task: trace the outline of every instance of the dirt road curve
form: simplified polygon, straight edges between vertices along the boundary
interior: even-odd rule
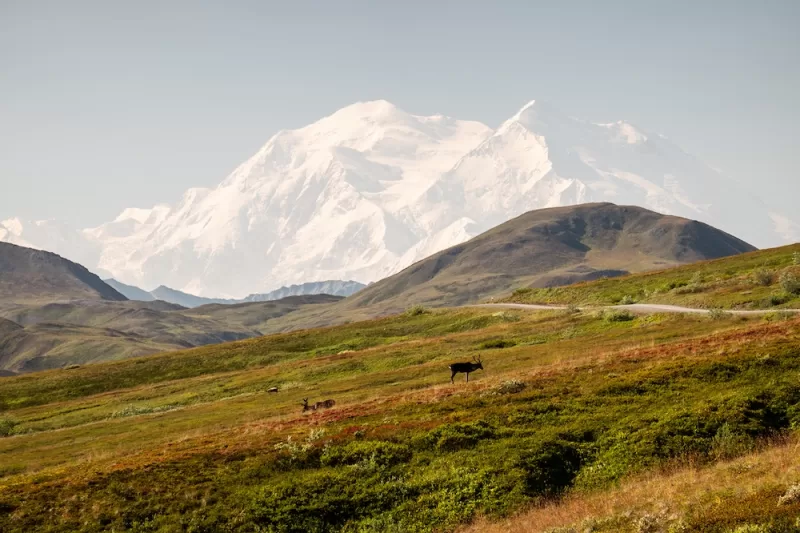
[[[711,311],[707,309],[690,308],[678,306],[658,304],[631,304],[629,305],[623,305],[592,307],[583,307],[578,309],[585,310],[607,309],[628,310],[632,312],[653,313],[682,313],[707,314]],[[492,303],[488,304],[475,304],[470,307],[502,308],[536,310],[560,310],[567,309],[567,306],[559,305],[545,305],[529,304],[507,303]],[[766,309],[762,310],[725,310],[726,312],[737,315],[761,315],[778,311],[784,311],[794,313],[800,313],[800,309]]]

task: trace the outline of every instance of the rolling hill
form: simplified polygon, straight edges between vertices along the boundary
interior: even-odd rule
[[[305,307],[336,302],[342,298],[326,295],[294,297],[272,302],[256,302],[233,305],[214,304],[191,309],[161,301],[146,302],[130,301],[121,302],[88,300],[50,303],[42,305],[15,305],[0,310],[0,369],[21,373],[61,367],[66,365],[92,363],[250,338],[262,335],[270,320],[290,314]]]
[[[699,222],[663,215],[642,208],[607,204],[588,204],[531,211],[488,231],[467,242],[437,253],[344,299],[324,295],[286,298],[278,301],[202,305],[189,309],[157,300],[151,302],[78,300],[38,305],[6,305],[0,316],[26,327],[46,323],[99,329],[64,330],[71,336],[89,332],[95,341],[81,353],[75,352],[76,361],[94,361],[157,350],[151,345],[137,343],[134,349],[101,349],[98,339],[112,330],[141,337],[152,343],[177,349],[252,337],[270,333],[335,324],[400,312],[411,306],[447,307],[477,302],[489,297],[506,295],[511,289],[524,286],[545,287],[656,269],[753,251],[754,247],[730,235]],[[35,368],[52,367],[69,360],[64,349],[56,359],[44,357],[52,348],[53,329],[31,331],[42,339],[38,352],[33,341],[27,340],[23,351],[18,342],[7,359],[15,362],[6,370],[23,371],[32,368],[17,352],[21,350],[35,361]],[[121,348],[129,338],[114,337],[112,345]]]
[[[472,308],[427,310],[327,328],[307,330],[0,380],[0,528],[4,533],[132,531],[329,532],[379,531],[572,532],[795,532],[800,514],[800,387],[800,317],[778,312],[757,317],[650,313],[618,314],[576,310],[540,311]],[[747,278],[758,263],[779,273],[794,272],[798,246],[754,252],[690,266],[710,277]],[[628,293],[693,277],[690,267],[584,283],[581,294]],[[451,384],[447,364],[482,356],[485,370]],[[745,299],[753,286],[728,286],[707,296],[718,306],[734,293]],[[303,400],[335,399],[334,408],[302,412]]]
[[[264,327],[270,320],[296,311],[306,306],[337,302],[341,297],[323,296],[294,297],[278,301],[257,302],[189,312],[186,307],[159,300],[142,302],[129,300],[83,267],[50,253],[0,242],[0,370],[2,374],[21,373],[81,364],[134,357],[166,350],[175,350],[260,336]]]
[[[125,301],[125,297],[82,266],[52,253],[0,242],[0,305],[11,303],[33,303],[45,301],[72,300],[78,299],[91,300]]]
[[[504,296],[515,287],[546,287],[669,267],[703,260],[729,256],[755,250],[752,246],[726,233],[699,222],[661,214],[637,207],[601,203],[536,210],[517,217],[466,242],[437,253],[385,279],[375,283],[339,303],[322,310],[309,320],[309,324],[321,325],[341,317],[362,318],[399,312],[413,305],[442,307],[473,303],[487,298]],[[297,314],[292,319],[300,320],[304,315]]]

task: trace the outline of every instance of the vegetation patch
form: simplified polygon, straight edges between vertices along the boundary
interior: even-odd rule
[[[481,343],[480,348],[485,349],[500,349],[512,347],[516,346],[517,344],[516,340],[506,339],[494,339]]]
[[[0,439],[0,506],[1,531],[376,531],[453,531],[477,517],[504,518],[530,505],[548,506],[580,495],[608,492],[635,476],[691,461],[696,466],[720,464],[745,457],[800,425],[800,319],[711,322],[703,316],[662,315],[619,321],[601,315],[519,311],[512,320],[487,310],[440,311],[279,335],[261,339],[122,362],[3,379],[0,383],[3,417],[14,418],[14,438]],[[765,524],[766,502],[774,513],[789,486],[783,482],[744,502],[749,514],[722,521],[709,505],[684,518],[694,530],[726,532],[742,524]],[[476,349],[497,340],[514,341],[516,348],[486,356],[486,372],[452,385],[447,364],[474,356]],[[593,524],[600,531],[631,531],[649,512],[640,511]],[[337,400],[334,408],[302,412],[301,400]],[[341,354],[348,343],[369,347]],[[266,387],[281,383],[278,394],[267,394]],[[795,512],[797,504],[789,503],[778,512]],[[725,504],[726,512],[743,502]]]

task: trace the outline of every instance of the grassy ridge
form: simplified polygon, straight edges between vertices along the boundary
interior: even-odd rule
[[[0,504],[10,511],[0,522],[3,530],[97,531],[114,528],[137,531],[218,530],[249,531],[258,526],[274,531],[381,530],[423,531],[453,528],[478,513],[499,516],[565,491],[602,490],[619,479],[692,453],[704,462],[748,451],[759,438],[797,425],[800,323],[728,320],[657,315],[616,323],[590,314],[548,313],[495,313],[474,310],[428,313],[279,336],[66,371],[18,377],[0,382],[6,420],[13,420],[13,437],[0,440]],[[468,385],[449,386],[446,362],[482,352],[488,370]],[[299,398],[336,397],[339,407],[311,415],[299,414]],[[260,392],[275,383],[285,389],[277,396]],[[505,383],[513,379],[527,384],[521,391]],[[17,407],[13,398],[29,398]]]
[[[507,311],[472,309],[430,311],[419,309],[398,316],[330,328],[308,330],[122,361],[15,377],[0,380],[0,444],[0,531],[451,531],[481,516],[476,526],[535,529],[541,507],[563,518],[549,524],[601,531],[701,531],[726,533],[744,524],[770,533],[792,531],[800,514],[800,498],[776,504],[800,478],[800,464],[783,451],[800,425],[800,317],[751,317]],[[759,268],[793,271],[793,255],[785,249],[698,265],[702,272],[730,272],[730,279],[748,278]],[[481,357],[487,369],[451,386],[447,363]],[[685,486],[685,491],[633,496],[650,478]],[[300,400],[336,399],[334,409],[301,413]],[[577,287],[581,294],[613,294],[605,281]],[[733,482],[726,468],[746,468],[741,481]],[[681,279],[694,273],[681,269],[660,274]],[[613,280],[627,290],[637,277]],[[789,465],[789,473],[775,474],[777,465]]]
[[[567,286],[541,289],[525,288],[518,289],[504,301],[522,303],[591,305],[610,305],[624,303],[658,303],[700,308],[747,309],[775,309],[800,307],[800,243],[790,246],[749,253],[729,258],[701,262],[662,271],[631,275],[620,278],[599,280]]]

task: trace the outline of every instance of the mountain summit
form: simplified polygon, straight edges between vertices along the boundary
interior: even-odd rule
[[[597,202],[638,205],[664,213],[700,220],[754,243],[769,245],[800,237],[800,227],[787,217],[775,213],[726,178],[659,135],[648,133],[623,121],[599,125],[572,117],[539,100],[530,102],[494,131],[484,124],[441,116],[416,116],[382,100],[352,104],[304,128],[278,132],[258,152],[213,189],[189,189],[177,205],[126,210],[113,221],[59,240],[38,227],[16,219],[0,227],[0,238],[42,247],[69,240],[57,250],[123,282],[141,286],[167,285],[189,293],[237,298],[291,284],[332,279],[354,279],[365,283],[384,278],[429,255],[469,239],[494,226],[533,209]]]

